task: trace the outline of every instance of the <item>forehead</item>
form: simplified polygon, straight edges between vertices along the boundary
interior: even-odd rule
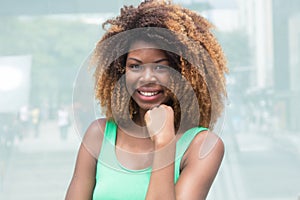
[[[140,49],[152,48],[153,49],[159,49],[159,48],[156,44],[149,42],[147,42],[142,40],[138,40],[133,42],[132,42],[129,49],[130,51]]]
[[[166,57],[165,52],[156,45],[156,44],[144,41],[139,40],[134,42],[130,45],[128,56],[138,56],[142,57],[144,56],[148,57],[151,56]]]

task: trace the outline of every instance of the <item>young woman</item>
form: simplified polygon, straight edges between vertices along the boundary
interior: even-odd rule
[[[114,19],[108,20],[104,25],[111,24],[106,33],[98,43],[93,54],[93,64],[97,66],[94,74],[95,80],[95,93],[105,114],[106,118],[96,120],[91,124],[86,132],[80,147],[73,177],[66,196],[67,200],[106,199],[173,199],[195,200],[205,199],[221,164],[224,152],[224,145],[220,138],[211,131],[223,111],[226,92],[224,75],[227,71],[225,59],[220,46],[210,30],[211,24],[196,13],[167,1],[146,0],[136,7],[131,6],[122,8],[119,16]]]

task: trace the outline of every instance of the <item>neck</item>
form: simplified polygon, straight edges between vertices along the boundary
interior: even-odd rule
[[[137,152],[144,153],[151,151],[153,148],[153,144],[152,140],[148,137],[148,133],[146,129],[144,128],[142,128],[138,130],[137,129],[133,130],[127,130],[129,129],[124,130],[120,129],[118,130],[117,141],[117,146],[118,146],[129,151],[133,151]]]
[[[139,112],[138,116],[140,124],[140,126],[146,126],[145,120],[144,119],[145,113],[148,111],[146,110],[140,109]]]
[[[146,110],[139,108],[138,114],[136,114],[133,118],[134,123],[142,127],[146,127],[146,124],[144,119],[145,113],[149,110]]]

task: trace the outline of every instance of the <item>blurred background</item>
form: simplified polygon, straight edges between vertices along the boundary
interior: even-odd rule
[[[139,0],[114,0],[110,1],[84,0],[0,0],[0,167],[0,200],[63,199],[73,172],[77,151],[81,141],[78,131],[86,129],[86,124],[75,126],[73,109],[85,110],[71,98],[79,69],[103,33],[101,25],[104,20],[116,15],[124,4],[139,4]],[[220,134],[226,146],[226,153],[220,170],[209,194],[208,200],[300,200],[300,194],[300,65],[300,4],[298,0],[173,0],[200,13],[217,26],[214,31],[220,42],[228,59],[230,73],[227,77],[228,87],[228,103],[224,125]],[[89,123],[89,117],[81,116]],[[83,96],[86,91],[81,90]]]

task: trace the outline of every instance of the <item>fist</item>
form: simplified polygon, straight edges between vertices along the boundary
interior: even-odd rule
[[[159,106],[147,111],[144,117],[146,124],[147,129],[150,136],[155,145],[162,146],[166,145],[172,141],[175,137],[174,120],[174,113],[173,109],[169,106],[165,105],[161,105]]]

